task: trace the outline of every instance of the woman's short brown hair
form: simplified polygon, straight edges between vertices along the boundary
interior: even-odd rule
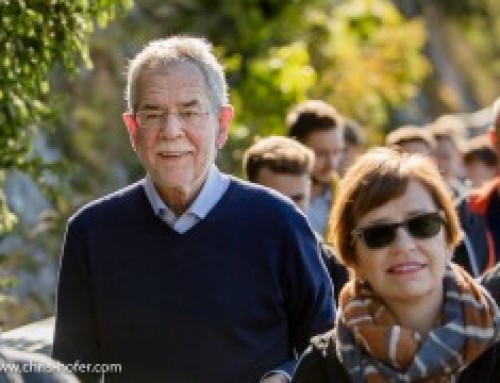
[[[444,212],[446,223],[446,238],[449,245],[453,248],[460,242],[462,234],[459,221],[452,200],[451,194],[433,162],[423,155],[402,153],[390,148],[375,148],[360,157],[347,172],[341,181],[338,194],[335,200],[330,220],[330,232],[328,238],[335,248],[338,257],[347,267],[356,264],[356,257],[352,234],[358,220],[370,211],[404,194],[410,181],[416,181],[422,184],[430,193],[438,209]]]

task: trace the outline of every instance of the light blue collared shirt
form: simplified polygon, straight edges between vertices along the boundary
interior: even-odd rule
[[[172,210],[168,208],[157,192],[148,174],[143,180],[143,187],[150,203],[156,215],[160,218],[171,228],[178,233],[182,234],[188,231],[208,215],[227,190],[230,182],[228,176],[220,172],[216,166],[212,164],[209,170],[207,178],[198,195],[187,211],[179,217],[176,217]]]
[[[319,235],[324,236],[326,231],[329,216],[332,205],[332,193],[331,188],[328,188],[323,194],[317,197],[311,198],[308,211],[307,212],[307,216],[312,228],[316,231]]]

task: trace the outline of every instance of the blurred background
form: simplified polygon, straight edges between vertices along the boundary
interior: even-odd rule
[[[3,0],[0,5],[0,192],[0,325],[5,330],[52,315],[59,254],[67,218],[86,202],[143,177],[143,172],[131,148],[120,115],[125,109],[123,94],[127,61],[149,40],[179,33],[205,36],[213,43],[218,56],[225,64],[235,116],[229,141],[217,160],[222,170],[240,176],[241,154],[255,137],[285,133],[285,115],[293,105],[308,98],[325,99],[343,114],[358,121],[364,128],[369,146],[381,143],[386,133],[403,124],[424,124],[443,114],[455,114],[465,121],[471,138],[483,131],[489,123],[489,106],[500,94],[500,2],[493,0],[442,0],[433,2],[422,0],[168,0],[49,0],[43,1]]]

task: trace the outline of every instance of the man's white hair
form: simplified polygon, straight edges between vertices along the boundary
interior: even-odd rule
[[[138,99],[137,84],[141,73],[145,70],[152,70],[164,68],[174,64],[185,62],[189,62],[193,64],[201,71],[207,88],[207,92],[213,107],[216,108],[229,103],[228,88],[222,65],[218,61],[212,51],[212,44],[203,38],[178,35],[170,37],[164,39],[154,40],[149,43],[129,62],[125,95],[129,112],[135,113],[138,105]]]

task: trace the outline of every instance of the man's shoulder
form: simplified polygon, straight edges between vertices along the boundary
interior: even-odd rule
[[[281,220],[292,222],[302,221],[306,221],[305,216],[290,199],[273,189],[233,177],[230,177],[231,181],[231,185],[229,190],[231,199],[231,211],[245,211],[251,214],[255,214],[261,216],[265,211],[267,221],[278,220],[274,222]]]
[[[145,196],[142,184],[142,180],[134,183],[113,192],[89,202],[80,208],[70,219],[70,221],[79,220],[84,220],[101,216],[105,216],[109,214],[113,214],[124,210],[125,207],[129,208],[139,201],[143,201]]]

